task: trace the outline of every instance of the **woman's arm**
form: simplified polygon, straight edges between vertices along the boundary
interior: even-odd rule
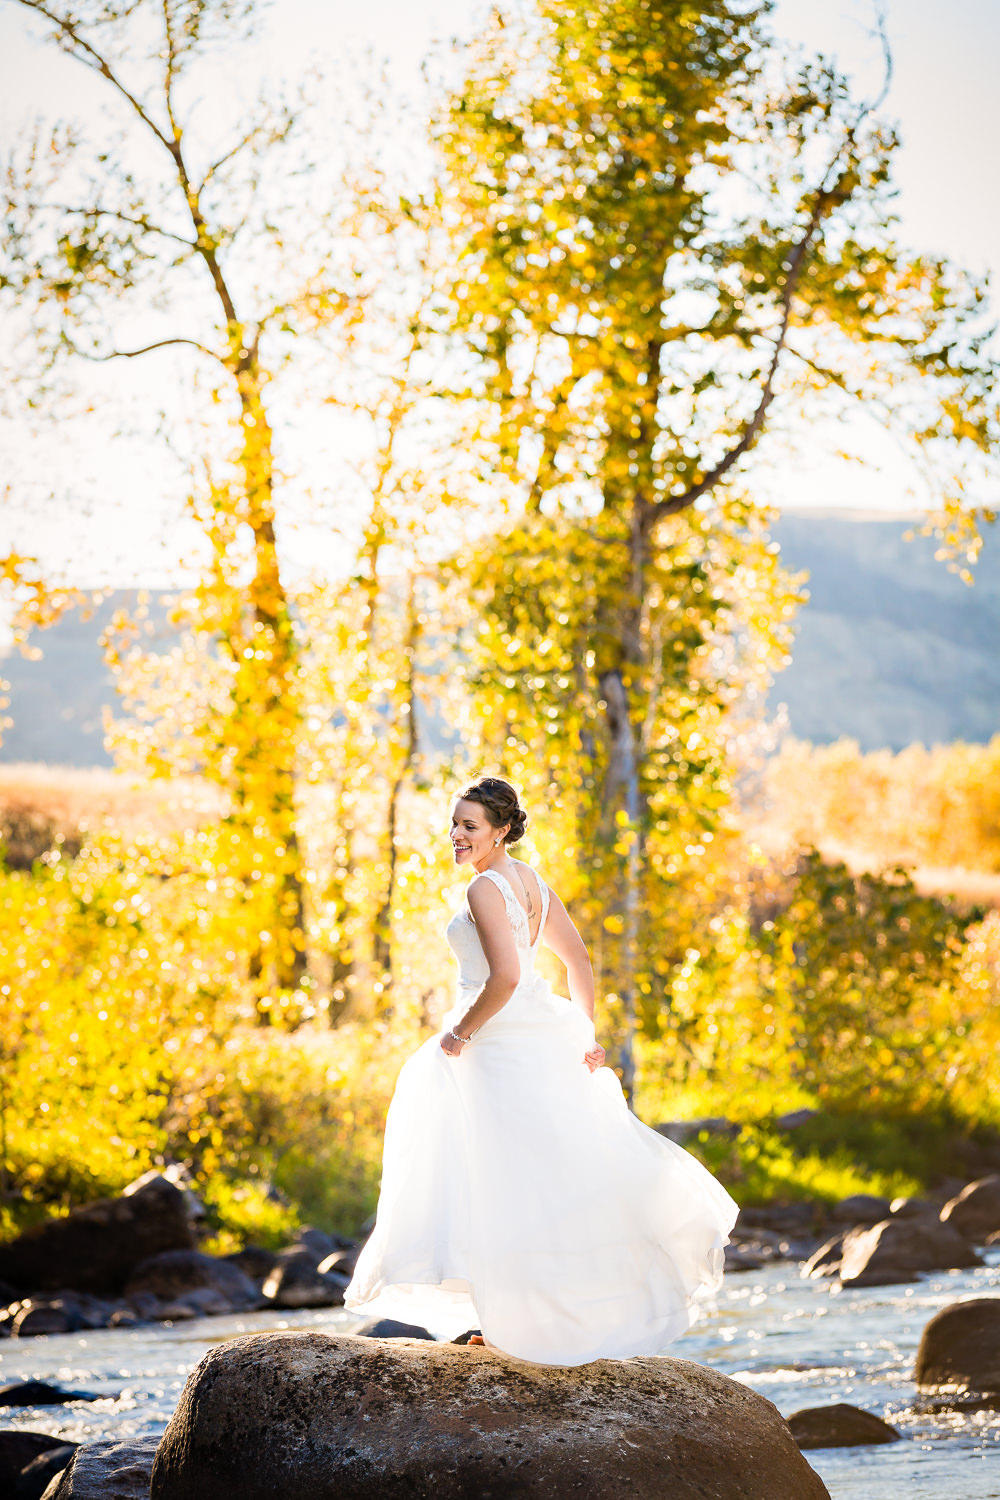
[[[592,1020],[594,1015],[594,983],[592,967],[587,948],[559,897],[550,889],[549,907],[542,940],[560,959],[566,967],[571,1000]]]
[[[468,900],[489,969],[489,975],[478,995],[454,1028],[460,1038],[468,1038],[507,1004],[520,978],[520,965],[513,933],[502,893],[492,880],[475,877],[469,885]],[[446,1032],[441,1041],[442,1048],[449,1056],[456,1056],[462,1051],[462,1043]]]
[[[560,899],[550,888],[549,893],[549,907],[542,938],[544,944],[560,958],[566,968],[571,1000],[593,1021],[595,1000],[593,970],[586,946]],[[592,1073],[605,1063],[605,1051],[598,1043],[594,1048],[586,1053],[583,1060]]]

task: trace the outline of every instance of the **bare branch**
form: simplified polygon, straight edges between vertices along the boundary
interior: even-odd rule
[[[80,34],[77,24],[73,19],[58,15],[42,0],[16,0],[16,2],[48,19],[77,50],[77,58],[85,66],[105,77],[130,105],[139,117],[161,143],[173,154],[172,142],[151,117],[138,99],[116,75],[104,57]]]
[[[79,207],[63,204],[53,204],[44,206],[57,212],[84,218],[96,219],[100,217],[110,217],[120,222],[173,241],[193,250],[197,248],[194,242],[180,235],[154,224],[144,216],[138,217],[119,211],[97,206],[91,207]]]
[[[74,347],[74,353],[96,362],[104,362],[119,358],[131,359],[157,349],[173,345],[185,345],[194,347],[220,363],[226,364],[226,360],[216,352],[194,339],[179,336],[156,341],[140,348],[131,350],[113,350],[101,355],[89,354],[84,350]]]
[[[862,124],[883,102],[890,88],[892,77],[892,56],[887,37],[883,0],[876,0],[875,30],[883,50],[885,72],[882,87],[875,99],[862,105],[827,170],[805,231],[786,263],[786,275],[781,298],[781,318],[772,357],[757,406],[737,443],[714,468],[697,483],[681,494],[664,499],[652,507],[657,515],[675,514],[685,509],[713,488],[750,449],[760,432],[775,394],[774,384],[790,325],[792,301],[810,249],[827,211],[838,199],[838,185],[841,177],[840,164],[846,151],[853,147]]]
[[[717,465],[686,491],[656,503],[654,508],[657,515],[675,514],[687,508],[714,487],[751,447],[763,426],[766,415],[775,395],[774,384],[790,324],[793,297],[806,261],[807,254],[824,215],[835,197],[835,189],[831,187],[820,190],[806,230],[785,264],[787,268],[781,299],[782,314],[771,360],[756,409],[744,428],[739,440]]]

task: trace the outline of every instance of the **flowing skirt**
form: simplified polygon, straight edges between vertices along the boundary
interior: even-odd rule
[[[453,1060],[441,1050],[439,1035],[431,1038],[403,1065],[387,1119],[377,1221],[345,1297],[346,1307],[428,1324],[449,1335],[478,1326],[489,1343],[507,1354],[538,1363],[561,1365],[660,1352],[688,1328],[722,1280],[725,1246],[739,1210],[727,1192],[692,1155],[644,1125],[629,1111],[616,1075],[607,1067],[590,1074],[581,1057],[595,1042],[593,1026],[577,1008],[535,975],[521,981],[509,1002]],[[458,1023],[477,987],[462,989],[443,1029]]]

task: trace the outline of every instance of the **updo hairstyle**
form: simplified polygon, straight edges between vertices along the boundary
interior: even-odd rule
[[[506,846],[519,841],[524,835],[528,821],[526,813],[521,809],[516,791],[507,781],[492,777],[484,777],[475,782],[459,794],[461,799],[475,801],[483,806],[488,820],[495,829],[510,824],[503,841]]]

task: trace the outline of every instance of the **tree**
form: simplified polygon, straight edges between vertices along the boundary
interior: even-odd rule
[[[192,363],[183,378],[200,382],[209,406],[221,414],[189,500],[206,542],[201,581],[186,605],[188,620],[202,642],[209,685],[197,724],[178,714],[155,743],[146,738],[151,768],[170,771],[170,742],[182,739],[203,773],[223,786],[229,802],[220,855],[252,901],[260,992],[297,985],[305,966],[302,860],[296,820],[296,757],[301,715],[298,651],[276,532],[276,461],[268,388],[282,368],[292,338],[307,339],[331,317],[355,318],[363,295],[364,192],[345,182],[342,158],[323,171],[311,158],[317,142],[303,138],[309,100],[261,99],[247,118],[221,138],[197,103],[198,67],[212,51],[242,40],[254,16],[253,0],[88,0],[72,7],[50,0],[15,0],[102,88],[107,114],[90,134],[68,127],[26,137],[11,153],[6,169],[7,201],[2,290],[29,323],[46,375],[77,375],[85,365],[186,355]],[[147,338],[129,337],[135,325],[151,330]]]
[[[498,455],[524,500],[511,550],[539,565],[554,544],[588,588],[560,674],[588,704],[588,729],[577,738],[581,778],[597,814],[581,826],[583,846],[604,872],[601,894],[622,937],[605,983],[620,999],[625,1021],[624,1074],[631,1076],[628,1039],[642,994],[641,952],[657,939],[642,913],[663,827],[708,786],[724,792],[724,769],[699,726],[685,735],[684,715],[722,702],[725,685],[705,668],[723,592],[710,551],[729,548],[732,575],[751,572],[750,553],[739,559],[740,528],[754,516],[754,464],[767,462],[766,432],[862,400],[953,478],[944,496],[954,534],[976,514],[959,508],[961,481],[983,464],[999,431],[981,283],[943,262],[908,255],[893,242],[889,198],[894,135],[825,63],[788,75],[764,25],[766,7],[732,0],[614,0],[598,9],[560,0],[495,10],[436,133],[449,173],[465,268],[458,290],[460,327],[483,361],[503,418]],[[538,645],[520,629],[525,612],[544,613],[559,591],[549,586],[524,602],[525,573],[516,571],[491,594],[495,637]],[[510,718],[544,728],[527,690]]]

